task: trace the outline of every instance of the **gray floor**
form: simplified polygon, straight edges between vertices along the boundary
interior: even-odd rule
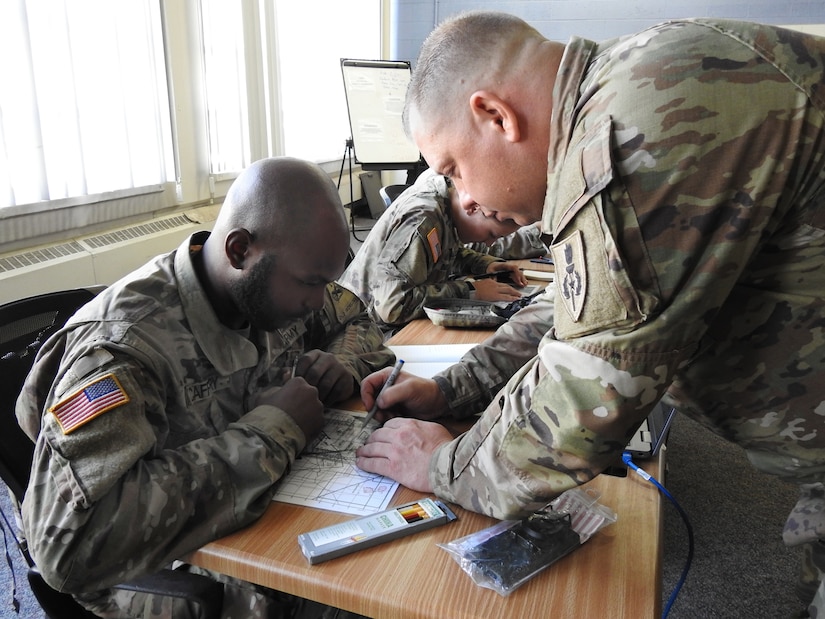
[[[17,585],[17,598],[20,603],[20,613],[16,615],[12,603],[13,597],[12,593],[13,585],[12,573],[5,559],[0,562],[0,618],[39,619],[45,616],[30,591],[26,577],[26,565],[12,537],[3,524],[3,529],[6,542],[5,553],[12,561]],[[10,498],[5,484],[0,484],[0,508],[9,520],[13,518]]]
[[[779,619],[794,617],[802,608],[794,593],[800,558],[799,549],[788,549],[782,544],[781,533],[787,515],[797,498],[796,487],[752,469],[741,449],[726,442],[691,420],[677,415],[668,441],[666,487],[687,513],[693,525],[695,538],[695,557],[686,582],[669,615],[670,619],[720,618]],[[665,601],[679,577],[687,551],[687,539],[684,526],[676,510],[666,502],[665,517],[663,584]]]

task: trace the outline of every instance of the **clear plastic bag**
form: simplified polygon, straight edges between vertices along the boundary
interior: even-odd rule
[[[506,596],[544,569],[574,550],[602,528],[616,521],[617,517],[613,511],[598,503],[598,493],[577,488],[565,492],[543,509],[521,520],[513,521],[504,521],[475,533],[438,546],[448,551],[462,568],[477,585],[494,590],[500,594]]]

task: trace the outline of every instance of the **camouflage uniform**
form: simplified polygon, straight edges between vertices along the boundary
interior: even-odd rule
[[[550,252],[545,243],[538,225],[520,227],[509,235],[497,239],[492,245],[479,242],[465,244],[465,246],[476,251],[509,260],[525,259],[544,256]]]
[[[70,319],[65,328],[45,343],[17,403],[17,414],[21,427],[36,443],[32,475],[22,508],[24,531],[33,557],[52,587],[73,593],[95,612],[109,617],[153,608],[144,616],[172,616],[168,601],[122,591],[113,594],[105,588],[159,569],[188,552],[255,521],[269,505],[274,486],[304,446],[305,436],[286,412],[268,404],[250,409],[249,401],[258,391],[288,380],[294,360],[310,346],[324,345],[317,326],[325,322],[336,333],[330,345],[357,381],[379,364],[376,350],[384,349],[386,365],[394,357],[382,347],[383,333],[368,320],[355,337],[349,325],[333,325],[335,312],[326,307],[326,318],[316,315],[309,322],[316,332],[311,343],[305,322],[298,320],[272,333],[229,329],[217,320],[195,273],[190,252],[197,251],[208,233],[200,233],[105,290]],[[289,616],[281,603],[287,596],[237,581],[227,592],[224,617]],[[78,407],[77,392],[101,389],[86,415]],[[367,353],[368,365],[361,364],[360,353]],[[189,616],[181,607],[174,616]],[[342,337],[348,350],[339,349]]]
[[[336,282],[332,282],[326,286],[324,307],[311,315],[305,320],[307,332],[305,339],[305,350],[322,349],[337,356],[340,361],[351,371],[359,388],[362,377],[394,363],[395,358],[392,352],[381,344],[383,334],[377,324],[371,320],[357,296]]]
[[[428,169],[386,210],[375,224],[350,265],[338,282],[361,299],[372,319],[386,328],[401,326],[416,318],[424,317],[423,307],[427,299],[450,298],[471,298],[471,288],[466,282],[453,280],[457,276],[485,273],[489,264],[500,259],[465,248],[459,239],[452,220],[448,180]]]
[[[825,482],[825,330],[825,107],[825,40],[778,28],[721,20],[685,20],[666,23],[629,37],[603,44],[575,38],[567,44],[554,88],[547,192],[541,229],[552,236],[556,273],[554,326],[542,337],[537,356],[519,369],[469,432],[439,449],[431,462],[430,479],[437,494],[471,509],[505,519],[536,510],[564,490],[587,481],[616,461],[630,436],[660,398],[745,449],[755,467],[805,485]],[[804,525],[792,515],[786,537],[805,544],[822,536],[825,510],[810,507],[811,492],[804,492],[794,513],[806,515]]]
[[[484,408],[515,373],[522,366],[536,356],[539,343],[544,335],[553,325],[553,284],[551,283],[533,303],[522,309],[496,330],[494,334],[482,343],[468,351],[461,360],[433,377],[449,405],[451,416],[459,420],[471,416]]]

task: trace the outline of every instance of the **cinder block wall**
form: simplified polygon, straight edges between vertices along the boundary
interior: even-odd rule
[[[635,32],[656,23],[670,19],[690,17],[719,17],[781,25],[825,24],[825,1],[818,0],[496,0],[391,0],[391,59],[414,61],[423,40],[431,30],[447,16],[470,9],[486,9],[510,12],[528,21],[548,38],[564,42],[573,34],[598,41]]]

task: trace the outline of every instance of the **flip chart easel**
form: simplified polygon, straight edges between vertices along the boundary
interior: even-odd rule
[[[411,76],[410,62],[404,61],[363,60],[341,58],[341,64],[355,159],[365,170],[412,169],[419,164],[420,154],[414,143],[405,136],[402,121],[402,112],[407,89]]]

